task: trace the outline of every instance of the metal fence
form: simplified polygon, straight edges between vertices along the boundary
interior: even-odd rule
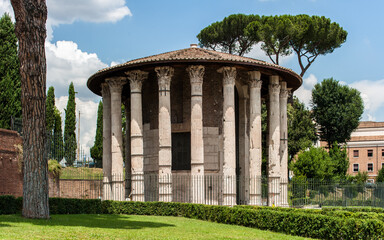
[[[226,199],[232,199],[234,204],[243,205],[267,205],[315,208],[325,206],[361,206],[384,207],[384,183],[368,183],[362,184],[337,181],[319,181],[315,179],[297,180],[273,182],[266,177],[260,178],[254,178],[238,176],[225,176],[218,174],[214,174],[195,176],[188,174],[174,174],[170,175],[144,174],[141,179],[136,176],[119,176],[115,175],[109,177],[84,175],[77,177],[73,176],[60,179],[61,197],[92,198],[119,200],[152,201],[164,201],[194,203],[201,203],[211,205],[229,205]],[[258,197],[260,193],[260,199],[257,203],[251,197]],[[287,192],[283,192],[286,184]],[[271,203],[275,198],[278,202]],[[71,190],[71,194],[64,193]],[[287,204],[283,204],[286,197]]]

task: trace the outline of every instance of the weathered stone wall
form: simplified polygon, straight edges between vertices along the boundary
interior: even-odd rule
[[[0,195],[6,195],[22,196],[23,180],[21,165],[19,161],[19,150],[17,145],[22,145],[22,139],[16,131],[13,131],[4,129],[0,129]]]
[[[143,125],[144,131],[144,172],[147,173],[157,174],[158,172],[158,158],[159,144],[159,140],[158,129],[150,129],[150,124],[148,123]]]
[[[93,199],[102,197],[102,180],[91,180],[63,179],[59,180],[51,177],[49,179],[49,196],[51,197],[72,198]]]

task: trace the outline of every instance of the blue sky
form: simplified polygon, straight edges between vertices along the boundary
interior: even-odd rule
[[[100,98],[91,93],[85,86],[87,78],[97,70],[111,65],[146,56],[189,47],[190,43],[197,43],[196,36],[202,28],[231,14],[237,13],[267,15],[296,14],[318,15],[325,16],[338,23],[349,33],[346,43],[331,54],[319,57],[306,73],[303,86],[295,93],[305,104],[309,104],[311,89],[325,78],[333,77],[343,83],[358,89],[362,94],[365,104],[364,120],[384,121],[384,46],[383,42],[384,36],[384,1],[380,0],[361,1],[355,0],[225,0],[218,1],[208,0],[183,1],[179,0],[165,0],[161,1],[147,0],[126,1],[122,0],[47,0],[49,14],[47,23],[48,37],[46,42],[47,62],[47,86],[55,86],[56,102],[61,111],[66,106],[68,85],[73,80],[77,93],[77,103],[82,115],[81,144],[86,151],[93,145],[96,123],[97,104]],[[283,58],[281,65],[300,72],[295,55]],[[9,12],[13,15],[9,0],[0,0],[0,13]],[[269,60],[257,47],[248,55],[263,60]]]

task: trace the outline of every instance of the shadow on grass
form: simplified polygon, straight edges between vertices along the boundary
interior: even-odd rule
[[[164,223],[157,222],[153,221],[143,221],[129,220],[133,217],[126,215],[96,215],[92,214],[86,215],[77,215],[52,215],[51,219],[47,220],[39,219],[26,219],[18,215],[14,215],[0,216],[0,227],[9,227],[8,223],[29,223],[40,226],[72,226],[76,227],[99,228],[124,229],[132,229],[153,228],[170,227],[174,227],[175,225]]]

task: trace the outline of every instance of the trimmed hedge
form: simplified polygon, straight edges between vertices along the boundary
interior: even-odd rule
[[[14,214],[21,213],[22,205],[22,199],[21,197],[17,198],[11,195],[3,195],[1,196],[0,197],[0,215],[5,214]]]
[[[103,214],[157,215],[160,216],[177,216],[211,221],[221,223],[238,225],[306,237],[326,239],[384,239],[384,226],[383,222],[373,219],[360,219],[325,215],[310,211],[296,209],[259,207],[255,208],[245,206],[232,207],[203,205],[199,204],[177,203],[151,202],[125,202],[75,199],[50,198],[50,209],[52,214],[82,214],[86,213]],[[20,199],[0,196],[0,212],[4,214],[16,213],[20,212],[21,208]],[[4,209],[9,204],[13,204],[13,212],[5,212]]]
[[[277,207],[273,208],[260,206],[253,206],[241,205],[234,207],[240,208],[257,210],[264,209],[268,209],[276,211],[287,212],[293,213],[292,212],[308,214],[315,214],[324,215],[342,218],[346,218],[367,219],[375,219],[384,222],[384,214],[380,212],[383,209],[377,209],[377,212],[373,211],[369,211],[369,209],[365,209],[364,213],[357,208],[334,208],[312,209],[307,209],[287,208],[283,208]]]

